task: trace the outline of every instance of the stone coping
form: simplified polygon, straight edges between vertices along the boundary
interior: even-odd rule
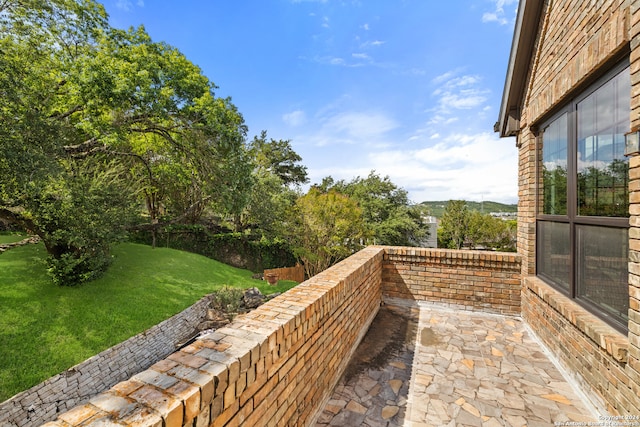
[[[599,318],[589,312],[577,303],[556,290],[539,278],[535,276],[524,277],[523,283],[526,288],[530,290],[557,311],[574,326],[581,331],[597,344],[617,361],[621,363],[627,363],[628,359],[628,355],[629,341],[627,337]]]
[[[458,267],[465,267],[472,266],[477,267],[498,268],[502,270],[507,270],[514,269],[520,271],[521,256],[517,253],[509,252],[469,250],[459,250],[439,248],[388,247],[390,246],[384,246],[385,254],[390,260],[399,260],[414,261],[416,256],[422,258],[422,262],[427,262],[434,263],[445,266]]]

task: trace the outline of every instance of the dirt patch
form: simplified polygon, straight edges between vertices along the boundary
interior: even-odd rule
[[[417,325],[416,321],[382,306],[357,349],[345,371],[343,378],[344,382],[349,382],[351,378],[368,369],[379,369],[388,364],[389,360],[407,347],[413,348],[416,336]]]

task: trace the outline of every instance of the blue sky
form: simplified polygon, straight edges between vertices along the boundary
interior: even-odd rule
[[[499,139],[493,130],[499,110],[517,6],[517,0],[225,0],[103,0],[111,25],[120,28],[143,25],[155,41],[163,41],[179,49],[218,86],[217,96],[231,97],[249,127],[249,139],[266,129],[270,138],[291,140],[292,148],[302,156],[313,184],[326,176],[348,180],[375,171],[408,191],[411,201],[460,199],[511,202],[517,201],[517,152],[514,139]]]

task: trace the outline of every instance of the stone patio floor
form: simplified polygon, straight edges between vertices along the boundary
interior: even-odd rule
[[[539,342],[520,318],[444,308],[428,304],[420,303],[406,329],[408,338],[404,344],[389,351],[383,364],[377,365],[353,361],[360,352],[371,352],[370,333],[365,337],[346,371],[351,374],[342,377],[316,423],[316,427],[335,426],[519,426],[586,425],[597,420],[598,415],[576,388],[572,386],[549,358]],[[380,310],[392,310],[393,315],[407,314],[411,309],[386,306]],[[375,322],[370,329],[385,327]],[[352,370],[354,363],[360,364],[360,369]]]

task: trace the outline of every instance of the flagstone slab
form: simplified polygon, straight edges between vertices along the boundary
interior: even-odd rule
[[[388,363],[384,366],[366,371],[346,382],[341,381],[334,391],[334,395],[318,419],[317,427],[342,425],[367,427],[436,426],[549,426],[571,420],[584,423],[597,422],[597,415],[593,409],[580,400],[572,385],[546,356],[544,350],[519,318],[450,309],[421,303],[419,317],[415,319],[415,339],[389,358]]]

